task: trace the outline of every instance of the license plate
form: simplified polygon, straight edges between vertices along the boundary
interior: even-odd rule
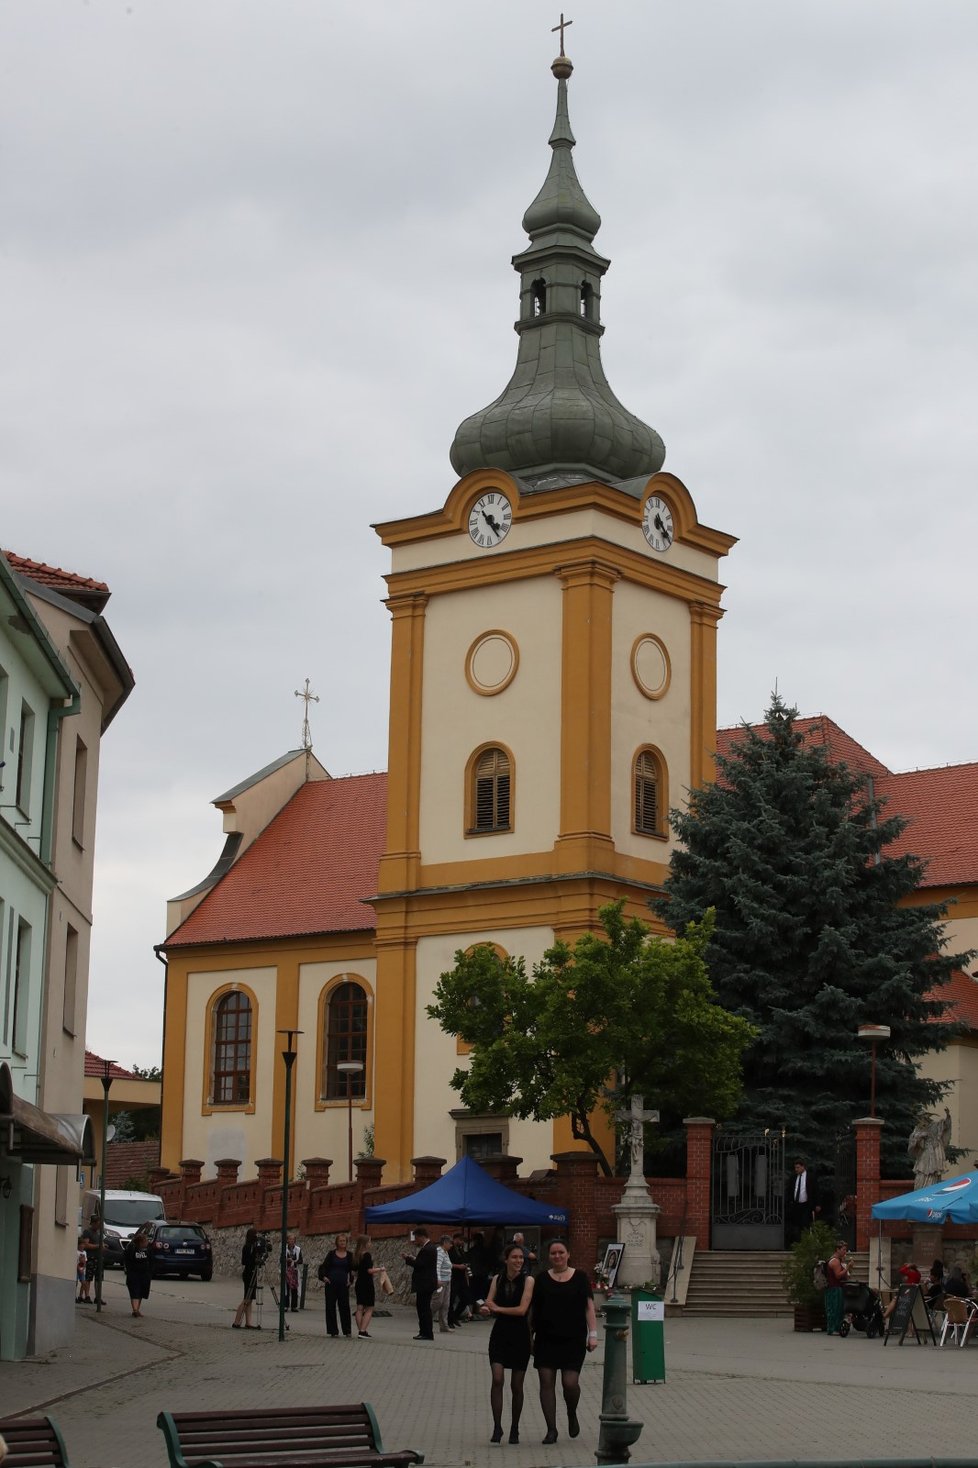
[[[190,1248],[179,1248],[174,1251],[178,1255],[192,1255],[194,1251]]]

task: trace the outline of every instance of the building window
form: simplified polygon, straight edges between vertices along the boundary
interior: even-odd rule
[[[251,1099],[251,1081],[253,1014],[251,1001],[248,995],[240,990],[232,990],[218,999],[213,1012],[213,1068],[212,1105],[247,1105]]]
[[[74,842],[80,846],[84,845],[84,834],[86,799],[88,751],[84,742],[76,736],[73,784],[72,817],[72,835]]]
[[[474,1113],[462,1108],[451,1110],[449,1114],[455,1124],[457,1160],[467,1155],[477,1160],[496,1155],[507,1155],[509,1150],[509,1118],[503,1115],[488,1113]]]
[[[79,934],[69,923],[66,927],[65,961],[63,1005],[63,1029],[73,1036],[77,1033],[76,1002]]]
[[[667,793],[664,762],[653,749],[643,749],[635,757],[633,780],[634,812],[634,832],[645,835],[663,837],[667,834],[666,826]]]
[[[492,949],[498,959],[505,964],[510,955],[499,944],[491,943],[470,945],[465,951],[465,957],[470,957],[477,947],[488,947]],[[461,1055],[470,1054],[474,1048],[472,1044],[465,1041],[460,1037],[456,1037],[456,1054]],[[468,1001],[469,1008],[475,1008],[479,1002],[475,995],[471,995]]]
[[[325,1025],[321,1095],[324,1100],[364,1099],[367,1089],[367,1070],[368,999],[365,989],[357,982],[343,981],[331,991],[325,1009]],[[364,1067],[358,1072],[340,1071],[339,1064],[356,1061]]]
[[[512,770],[510,756],[502,748],[492,747],[482,751],[472,762],[470,780],[470,808],[468,828],[471,833],[486,833],[506,831],[512,829],[511,816]]]
[[[12,1048],[20,1056],[27,1056],[29,1007],[30,1001],[30,977],[32,928],[22,917],[18,921],[14,949],[14,968],[12,1034]]]
[[[547,288],[546,281],[541,278],[533,281],[531,286],[532,314],[536,318],[546,313],[547,306],[546,302]]]
[[[33,762],[34,728],[34,713],[26,703],[22,701],[20,720],[17,765],[16,803],[23,814],[29,815]]]
[[[580,313],[583,319],[592,320],[594,317],[594,295],[592,286],[587,281],[582,281],[580,289]]]

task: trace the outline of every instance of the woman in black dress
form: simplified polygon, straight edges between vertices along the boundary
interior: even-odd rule
[[[519,1423],[524,1401],[524,1379],[530,1356],[529,1312],[534,1290],[534,1277],[523,1273],[524,1252],[521,1246],[512,1243],[504,1250],[504,1267],[492,1280],[481,1313],[493,1317],[494,1322],[488,1346],[492,1377],[490,1400],[493,1422],[492,1443],[502,1441],[502,1413],[505,1370],[511,1371],[512,1412],[509,1443],[519,1443]]]
[[[124,1253],[124,1265],[126,1282],[131,1304],[132,1317],[140,1318],[142,1300],[149,1297],[152,1277],[152,1264],[149,1249],[149,1233],[142,1226],[126,1245]]]
[[[242,1328],[242,1321],[247,1329],[259,1328],[252,1324],[252,1307],[257,1291],[258,1275],[263,1253],[258,1241],[258,1231],[253,1227],[247,1230],[241,1254],[242,1278],[244,1289],[243,1297],[236,1311],[232,1328]]]
[[[544,1445],[557,1442],[556,1415],[556,1375],[560,1372],[563,1395],[567,1411],[569,1437],[576,1438],[580,1431],[577,1413],[580,1396],[579,1376],[586,1352],[594,1351],[597,1344],[597,1328],[592,1290],[587,1275],[570,1266],[567,1245],[556,1239],[549,1247],[549,1269],[537,1277],[533,1298],[534,1363],[539,1375],[541,1405],[547,1428]]]
[[[381,1271],[380,1267],[374,1267],[370,1248],[370,1238],[366,1235],[360,1235],[355,1240],[353,1261],[355,1306],[354,1317],[360,1338],[370,1338],[368,1329],[375,1305],[375,1291],[374,1276]]]

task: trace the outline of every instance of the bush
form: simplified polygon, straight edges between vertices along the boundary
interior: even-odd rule
[[[785,1290],[792,1304],[812,1308],[823,1304],[823,1292],[816,1290],[813,1284],[814,1269],[819,1260],[827,1261],[834,1251],[837,1236],[826,1223],[815,1222],[792,1248],[790,1256],[783,1267],[782,1278]]]

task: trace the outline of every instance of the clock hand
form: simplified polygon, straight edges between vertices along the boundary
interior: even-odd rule
[[[670,542],[671,538],[670,533],[665,526],[660,516],[657,512],[654,517],[654,522],[655,526],[666,540]]]
[[[483,510],[483,517],[487,524],[494,534],[501,535],[501,527],[494,517],[487,512]]]

